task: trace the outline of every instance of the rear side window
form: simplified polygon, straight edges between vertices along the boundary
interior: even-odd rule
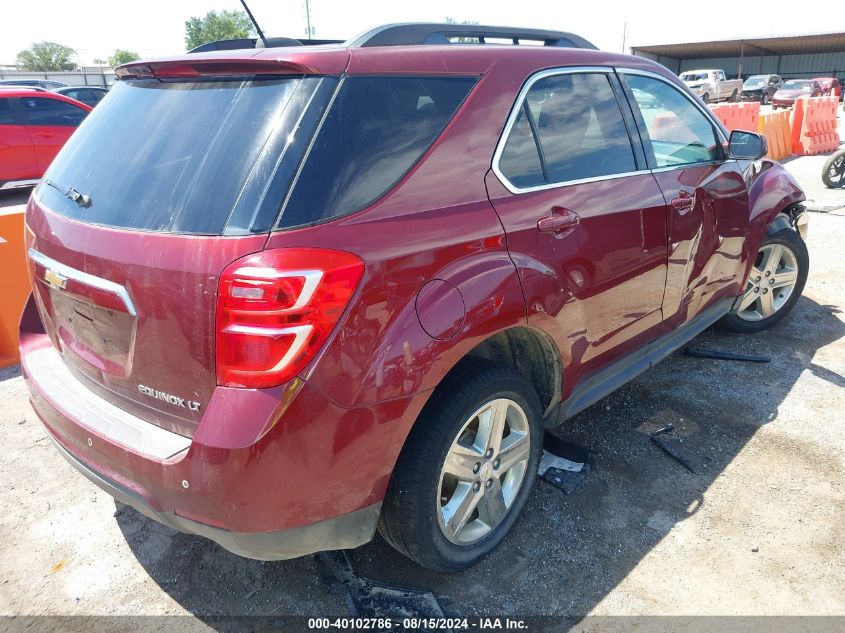
[[[184,81],[133,80],[117,82],[110,97],[90,114],[82,130],[68,141],[45,174],[45,183],[36,194],[54,211],[85,222],[130,229],[193,234],[240,234],[270,230],[289,183],[277,183],[274,174],[291,178],[338,79],[295,76],[278,78]],[[90,197],[91,205],[84,209],[63,194],[71,188]]]
[[[15,122],[13,114],[11,110],[11,104],[9,99],[0,99],[0,125],[13,125]]]
[[[499,170],[512,185],[519,188],[547,185],[637,171],[630,139],[614,92],[605,73],[584,73],[555,75],[539,79],[531,86],[522,104],[500,155],[498,165]]]
[[[382,196],[409,171],[442,132],[474,85],[475,78],[451,77],[395,77],[347,77],[341,86],[329,113],[321,127],[280,217],[279,226],[285,228],[315,223],[363,209]]]
[[[19,100],[26,117],[27,124],[34,126],[69,126],[74,127],[79,125],[87,115],[87,111],[68,103],[55,99],[36,97],[26,97]]]

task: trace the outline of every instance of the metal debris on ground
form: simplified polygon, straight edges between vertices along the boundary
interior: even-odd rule
[[[684,447],[680,446],[680,440],[672,439],[665,437],[664,434],[674,432],[674,425],[670,423],[663,427],[649,434],[651,441],[661,449],[665,453],[671,457],[693,474],[698,474],[693,464],[694,460]]]
[[[538,476],[561,490],[566,494],[571,494],[578,489],[592,469],[596,458],[596,454],[583,447],[563,440],[547,432],[544,442],[544,450],[538,469]]]
[[[738,354],[719,350],[714,350],[690,346],[684,349],[684,355],[695,358],[722,360],[763,363],[771,362],[771,358],[767,356],[759,355]]]
[[[397,626],[391,627],[391,631],[402,631],[401,623],[404,618],[444,618],[458,616],[451,608],[452,600],[446,597],[434,595],[431,591],[413,588],[386,585],[357,574],[346,551],[329,551],[318,554],[318,558],[328,573],[328,580],[340,583],[346,595],[347,604],[353,617],[380,619],[391,619]]]

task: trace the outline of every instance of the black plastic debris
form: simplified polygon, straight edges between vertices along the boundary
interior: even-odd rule
[[[567,494],[572,494],[580,487],[593,468],[596,458],[596,454],[588,449],[557,437],[547,432],[544,439],[544,451],[538,471],[538,476]]]
[[[665,433],[671,433],[674,429],[674,425],[671,423],[649,434],[651,441],[667,454],[693,474],[697,474],[693,456],[680,444],[680,440],[666,436]]]
[[[448,597],[434,595],[431,591],[413,588],[386,585],[357,574],[346,551],[321,552],[317,556],[329,575],[329,579],[339,583],[346,595],[348,608],[353,617],[381,619],[391,619],[395,625],[389,630],[396,631],[403,630],[401,626],[403,618],[452,618],[458,615],[451,608],[452,601]]]
[[[686,347],[684,350],[684,355],[695,358],[735,361],[762,363],[766,363],[771,362],[771,357],[760,355],[737,354],[735,353],[696,347]]]

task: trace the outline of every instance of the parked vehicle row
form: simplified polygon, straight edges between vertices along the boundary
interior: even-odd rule
[[[835,96],[842,99],[842,85],[839,79],[833,77],[806,79],[793,79],[785,81],[777,74],[763,74],[750,76],[743,82],[739,80],[726,80],[724,70],[695,70],[681,73],[680,77],[694,93],[698,95],[704,103],[727,100],[732,101],[759,102],[763,105],[771,104],[774,109],[793,106],[795,99],[801,96]],[[735,90],[737,81],[742,86],[737,94]]]
[[[559,425],[639,374],[717,321],[736,332],[758,332],[782,320],[801,295],[808,269],[802,190],[788,172],[766,155],[766,138],[752,132],[728,131],[666,67],[646,59],[602,52],[575,34],[471,25],[410,24],[381,27],[344,45],[215,51],[119,66],[121,80],[60,153],[30,199],[25,218],[32,292],[21,323],[22,364],[33,407],[62,455],[94,483],[146,515],[181,531],[203,535],[240,555],[273,560],[362,545],[378,530],[393,547],[425,567],[443,571],[466,568],[500,544],[523,510],[536,477],[545,428]],[[484,44],[492,38],[539,40],[544,46]],[[454,28],[477,37],[479,44],[450,45]]]

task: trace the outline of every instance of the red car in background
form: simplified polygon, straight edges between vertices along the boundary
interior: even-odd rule
[[[783,86],[773,95],[771,103],[774,110],[780,107],[788,108],[793,106],[797,98],[802,96],[815,97],[823,96],[823,89],[817,80],[807,79],[792,79],[785,82]]]
[[[89,106],[59,94],[21,87],[6,88],[0,86],[0,190],[35,185],[63,145],[91,110]]]
[[[841,99],[842,91],[842,86],[839,80],[831,77],[825,78],[816,78],[812,79],[819,84],[823,92],[821,96],[835,96]]]

